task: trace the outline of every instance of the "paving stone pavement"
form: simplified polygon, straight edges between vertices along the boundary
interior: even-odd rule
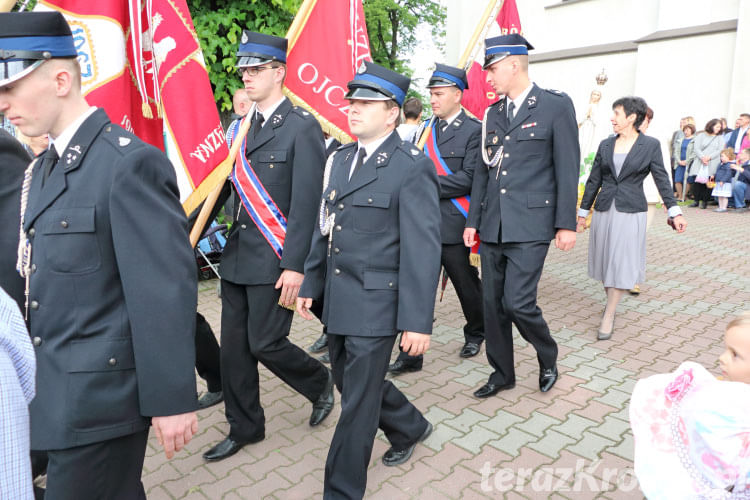
[[[533,348],[516,334],[515,362],[517,386],[483,401],[471,395],[490,375],[484,350],[473,359],[461,359],[463,316],[450,283],[441,302],[437,302],[432,345],[421,372],[400,376],[393,381],[433,423],[435,430],[404,466],[385,468],[379,460],[389,445],[379,431],[368,472],[367,499],[425,499],[522,498],[533,499],[642,498],[632,471],[633,439],[628,420],[628,399],[637,379],[673,370],[684,360],[695,360],[718,374],[718,357],[723,349],[723,330],[730,317],[750,307],[750,254],[747,241],[750,215],[685,208],[689,229],[680,236],[667,227],[660,212],[648,232],[647,279],[639,296],[625,297],[619,308],[612,340],[596,341],[596,329],[606,299],[600,284],[587,277],[588,235],[579,236],[575,249],[565,254],[551,247],[539,288],[539,303],[559,346],[560,380],[548,394],[538,392],[538,368]],[[173,460],[167,461],[151,435],[142,477],[149,499],[305,499],[322,497],[325,457],[339,414],[338,406],[319,428],[307,427],[311,404],[261,366],[261,399],[266,413],[266,439],[221,462],[206,464],[200,455],[227,433],[222,404],[199,413],[199,433]],[[199,308],[219,335],[220,310],[215,280],[200,284]],[[322,326],[295,317],[290,338],[305,349],[318,337]]]

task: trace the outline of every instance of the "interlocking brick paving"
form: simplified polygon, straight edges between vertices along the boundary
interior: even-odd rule
[[[515,360],[517,387],[482,401],[470,395],[491,374],[483,349],[475,359],[461,359],[463,316],[450,283],[436,309],[433,342],[421,372],[402,375],[394,381],[436,427],[433,433],[406,464],[388,469],[379,461],[389,444],[378,432],[369,469],[367,499],[403,499],[622,499],[643,498],[632,475],[633,442],[627,411],[629,395],[639,377],[673,370],[689,358],[716,372],[724,326],[732,316],[750,307],[750,258],[747,235],[750,228],[750,215],[687,208],[688,231],[680,236],[669,229],[660,213],[648,233],[647,279],[639,296],[626,296],[619,308],[612,340],[596,342],[596,331],[605,300],[601,284],[587,277],[588,234],[581,235],[574,250],[565,254],[551,247],[539,289],[539,303],[560,346],[560,380],[548,394],[540,394],[537,385],[538,370],[534,350],[516,334]],[[261,398],[266,414],[266,439],[221,462],[206,464],[200,455],[227,433],[222,404],[199,413],[200,432],[175,459],[167,462],[152,435],[144,467],[143,480],[150,499],[305,499],[322,497],[325,458],[339,413],[338,406],[320,427],[312,429],[307,425],[311,404],[261,366]],[[199,307],[218,335],[221,307],[214,280],[200,284]],[[290,339],[306,349],[320,334],[321,325],[295,317]]]

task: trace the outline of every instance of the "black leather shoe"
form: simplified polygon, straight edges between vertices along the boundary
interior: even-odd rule
[[[205,392],[198,400],[198,409],[204,409],[215,405],[223,401],[223,391],[218,391],[216,392]]]
[[[401,359],[397,359],[396,361],[389,366],[388,371],[391,375],[395,376],[399,375],[403,373],[420,371],[422,368],[422,360],[415,362],[408,362]]]
[[[458,355],[463,358],[467,358],[475,356],[479,353],[480,349],[480,345],[476,343],[472,342],[466,342]]]
[[[509,390],[515,387],[515,381],[501,385],[488,382],[472,394],[476,397],[483,399],[494,395],[501,391],[505,390]]]
[[[322,363],[330,364],[330,357],[328,351],[318,358]]]
[[[223,460],[237,453],[245,445],[262,441],[265,437],[264,432],[263,432],[246,443],[236,441],[229,437],[227,437],[202,455],[205,460],[211,462]]]
[[[399,465],[407,461],[411,456],[417,444],[428,438],[434,427],[428,422],[425,430],[415,443],[403,450],[399,451],[394,450],[393,447],[389,448],[382,457],[383,464],[387,466],[394,466]]]
[[[556,366],[550,369],[543,369],[540,374],[539,380],[539,384],[541,392],[546,392],[550,390],[554,385],[558,378],[558,371]]]
[[[689,207],[694,208],[698,207],[699,205],[699,201],[694,201],[693,203],[689,205]]]
[[[327,369],[328,379],[323,391],[317,400],[313,405],[313,409],[309,421],[309,425],[314,427],[320,424],[331,412],[334,405],[334,383],[331,371]]]
[[[320,337],[309,347],[308,351],[312,353],[317,353],[322,351],[326,349],[328,345],[327,333],[322,333]]]
[[[700,209],[707,209],[707,202],[705,201],[701,201],[700,204]]]

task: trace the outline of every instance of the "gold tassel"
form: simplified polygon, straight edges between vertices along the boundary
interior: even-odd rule
[[[144,117],[148,119],[152,119],[153,118],[153,114],[151,109],[148,103],[144,102],[142,104],[142,113]]]
[[[157,106],[157,114],[158,118],[163,119],[164,115],[163,111],[163,107],[160,102]]]
[[[470,265],[476,267],[480,267],[480,255],[475,253],[470,253],[469,259],[470,261]]]

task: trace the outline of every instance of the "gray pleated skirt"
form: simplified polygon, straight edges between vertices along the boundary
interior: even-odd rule
[[[629,290],[637,284],[645,282],[647,212],[629,213],[622,213],[617,211],[613,201],[611,208],[606,212],[594,211],[589,240],[588,265],[588,272],[590,277],[603,283],[604,287],[612,287]]]

